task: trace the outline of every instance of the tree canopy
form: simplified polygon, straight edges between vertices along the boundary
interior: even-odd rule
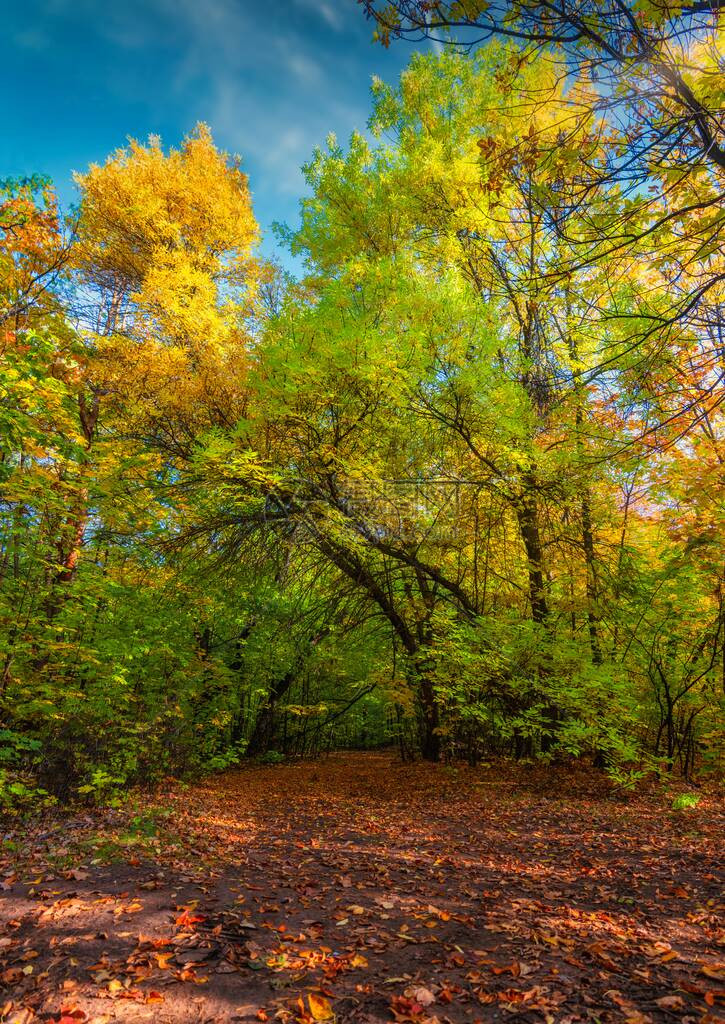
[[[280,241],[304,264],[299,280],[260,256],[249,188],[239,160],[217,150],[209,127],[199,124],[176,150],[135,140],[77,178],[79,207],[64,218],[46,179],[6,181],[0,201],[0,573],[1,742],[0,799],[8,807],[42,799],[103,799],[127,786],[224,767],[247,755],[272,759],[342,747],[396,746],[404,759],[587,758],[623,787],[652,772],[698,773],[722,769],[725,689],[725,574],[723,360],[723,38],[718,3],[366,3],[383,44],[423,35],[443,42],[440,54],[415,54],[397,83],[374,82],[369,135],[329,140],[307,163],[299,226],[279,228]]]

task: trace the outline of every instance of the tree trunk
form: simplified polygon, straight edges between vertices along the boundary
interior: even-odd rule
[[[543,552],[540,529],[538,504],[536,492],[536,481],[533,471],[523,477],[523,493],[517,511],[520,532],[528,561],[529,595],[533,621],[541,626],[545,623],[549,614],[543,565]]]
[[[581,500],[582,534],[582,542],[585,556],[586,574],[587,615],[593,664],[598,665],[602,664],[602,655],[599,637],[597,608],[598,592],[596,573],[594,543],[589,490],[585,487]]]
[[[276,705],[291,687],[296,675],[294,668],[273,683],[266,700],[258,712],[254,728],[249,741],[246,752],[247,756],[257,756],[268,751],[274,735],[276,712]]]
[[[522,476],[523,492],[517,511],[520,531],[528,562],[529,594],[533,622],[539,627],[547,627],[549,623],[549,611],[543,561],[543,551],[537,495],[537,482],[534,469]],[[549,728],[543,730],[541,738],[541,750],[545,753],[551,748],[552,742],[560,717],[560,709],[546,699],[545,714]],[[546,666],[540,666],[538,672],[540,683],[548,672]]]
[[[440,718],[433,684],[429,679],[422,677],[419,688],[421,708],[421,752],[423,759],[432,762],[439,762],[441,753],[441,740],[439,732]]]

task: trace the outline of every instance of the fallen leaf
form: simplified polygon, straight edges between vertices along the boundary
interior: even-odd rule
[[[428,989],[422,986],[405,989],[405,995],[412,999],[424,1007],[432,1004],[435,1000],[435,995]]]
[[[655,1000],[657,1005],[664,1009],[669,1009],[678,1010],[683,1008],[685,1004],[683,998],[677,995],[670,995],[661,997]]]
[[[334,1016],[331,1004],[327,998],[316,993],[309,993],[308,997],[308,1001],[310,1013],[315,1021],[324,1021],[331,1020]]]

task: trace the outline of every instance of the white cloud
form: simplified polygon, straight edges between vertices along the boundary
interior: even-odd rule
[[[327,0],[318,0],[317,7],[320,14],[329,26],[338,31],[342,30],[343,24],[342,18],[339,13],[339,9],[335,9]]]
[[[323,75],[319,64],[299,53],[295,53],[287,57],[287,67],[302,84],[312,87],[319,87],[323,79]]]
[[[344,17],[340,12],[340,5],[347,0],[311,0],[296,0],[298,6],[304,9],[312,14],[316,14],[325,21],[327,25],[335,31],[341,31],[344,27]]]

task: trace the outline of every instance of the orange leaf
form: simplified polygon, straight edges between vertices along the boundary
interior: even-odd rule
[[[78,1024],[78,1022],[86,1020],[87,1014],[75,1005],[63,1005],[61,1008],[60,1024],[68,1024],[68,1022],[72,1022],[72,1024]]]
[[[701,969],[701,973],[716,980],[725,980],[725,965],[717,964],[713,966],[706,966]]]
[[[206,918],[202,915],[191,914],[188,910],[185,910],[176,920],[175,924],[182,926],[188,926],[199,922],[203,922]]]

